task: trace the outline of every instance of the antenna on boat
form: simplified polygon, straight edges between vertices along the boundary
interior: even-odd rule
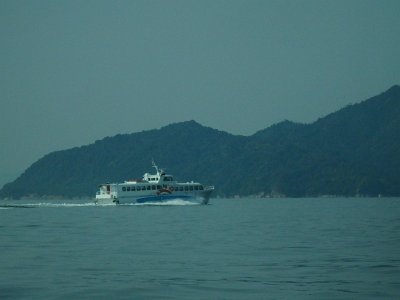
[[[152,165],[156,170],[157,174],[161,176],[164,175],[165,175],[165,169],[160,168],[160,170],[156,164],[155,163],[153,158],[152,160]]]
[[[157,174],[159,174],[159,170],[153,158],[152,159],[152,165],[156,170]]]

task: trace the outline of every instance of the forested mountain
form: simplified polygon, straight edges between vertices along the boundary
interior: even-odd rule
[[[4,186],[0,193],[0,198],[18,198],[26,196],[94,196],[98,184],[106,182],[119,182],[151,171],[151,162],[153,157],[159,165],[167,168],[167,172],[175,175],[176,179],[184,181],[193,180],[215,185],[217,194],[223,196],[243,195],[286,196],[308,196],[333,195],[354,196],[358,195],[373,196],[400,196],[400,86],[394,86],[385,92],[358,104],[350,105],[311,124],[299,124],[286,121],[262,130],[251,136],[238,136],[203,126],[193,121],[172,124],[157,130],[152,130],[105,138],[89,145],[51,153],[31,165],[17,180]]]

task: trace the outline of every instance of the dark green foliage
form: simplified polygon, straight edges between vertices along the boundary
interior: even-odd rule
[[[153,158],[163,167],[168,167],[168,171],[181,181],[193,180],[215,185],[217,193],[222,196],[244,195],[301,196],[335,195],[400,196],[400,86],[395,86],[384,93],[358,104],[348,106],[311,124],[298,124],[287,121],[277,124],[248,137],[237,136],[202,126],[194,121],[172,124],[160,129],[106,138],[90,145],[51,153],[36,162],[23,173],[17,180],[4,186],[0,193],[0,197],[19,198],[25,196],[94,196],[98,184],[108,182],[118,182],[135,177],[141,177],[144,172],[152,172],[151,163]]]

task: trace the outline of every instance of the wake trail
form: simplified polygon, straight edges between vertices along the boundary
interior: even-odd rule
[[[53,203],[49,202],[29,203],[13,203],[0,205],[0,209],[25,208],[65,208],[88,207],[108,207],[139,206],[195,206],[200,204],[177,198],[178,199],[173,199],[162,202],[155,202],[135,203],[117,204],[119,205],[113,204],[97,204],[93,202],[77,203]]]

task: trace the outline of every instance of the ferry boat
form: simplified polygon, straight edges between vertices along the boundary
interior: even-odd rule
[[[96,193],[95,204],[126,204],[166,202],[175,199],[179,199],[200,204],[208,204],[211,194],[214,190],[214,186],[204,186],[197,182],[192,182],[181,183],[174,180],[173,176],[165,173],[165,170],[159,169],[153,160],[153,166],[156,170],[156,174],[145,173],[142,179],[138,179],[128,180],[122,183],[108,183],[99,185],[99,191]]]

